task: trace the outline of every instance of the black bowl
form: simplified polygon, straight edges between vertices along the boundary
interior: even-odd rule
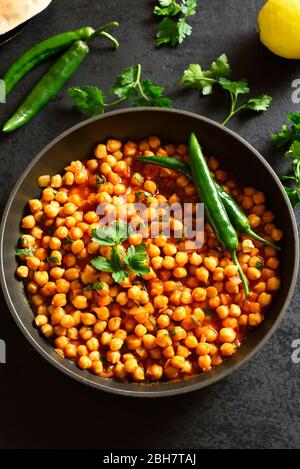
[[[7,303],[16,322],[25,336],[41,355],[60,370],[74,379],[100,390],[129,396],[152,397],[169,396],[188,392],[205,387],[227,376],[252,357],[266,342],[275,330],[284,314],[291,299],[295,285],[299,262],[298,235],[293,210],[278,178],[272,169],[257,151],[244,140],[231,131],[212,121],[198,115],[182,111],[151,108],[139,108],[112,112],[83,122],[67,131],[48,145],[32,162],[18,181],[8,201],[1,226],[1,282]],[[281,256],[281,267],[282,285],[266,315],[265,321],[250,334],[236,354],[209,372],[182,381],[150,385],[124,383],[109,379],[100,378],[78,368],[73,362],[59,357],[50,344],[33,326],[33,314],[24,292],[23,284],[14,277],[17,261],[14,255],[18,238],[20,234],[20,223],[27,200],[40,194],[35,182],[41,174],[55,174],[62,171],[67,162],[78,159],[83,159],[89,155],[97,143],[104,141],[109,137],[115,137],[119,139],[139,139],[152,135],[158,135],[165,142],[186,142],[191,131],[196,132],[207,154],[216,156],[221,162],[223,167],[229,170],[246,185],[250,185],[266,193],[268,206],[276,215],[277,224],[284,230],[283,248]]]

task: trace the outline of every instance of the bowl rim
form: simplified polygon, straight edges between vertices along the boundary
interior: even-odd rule
[[[66,137],[79,129],[99,120],[115,115],[154,111],[164,113],[171,113],[196,119],[218,128],[238,141],[250,151],[271,174],[278,186],[286,203],[294,233],[296,239],[298,239],[298,228],[294,212],[287,195],[284,190],[279,178],[271,166],[255,148],[242,137],[230,129],[213,120],[199,114],[175,108],[142,107],[138,108],[126,108],[108,112],[102,115],[84,120],[63,132],[49,143],[38,153],[21,174],[11,192],[3,213],[0,229],[0,282],[6,303],[16,323],[23,334],[30,343],[37,351],[42,356],[52,365],[63,373],[79,382],[95,389],[113,394],[134,397],[152,398],[157,397],[166,397],[183,394],[205,388],[217,382],[233,373],[246,363],[263,347],[273,334],[279,325],[290,304],[297,280],[299,261],[299,242],[295,246],[295,259],[291,281],[286,296],[284,303],[277,318],[264,336],[252,349],[247,355],[237,362],[234,363],[217,376],[212,376],[203,382],[193,382],[193,379],[179,381],[190,385],[171,389],[172,383],[166,383],[166,390],[156,390],[154,385],[145,392],[145,385],[133,384],[132,389],[113,388],[109,385],[111,381],[95,383],[83,375],[79,375],[66,367],[41,347],[23,323],[8,290],[4,273],[4,266],[3,247],[5,227],[11,206],[25,177],[29,174],[31,170],[47,151]]]

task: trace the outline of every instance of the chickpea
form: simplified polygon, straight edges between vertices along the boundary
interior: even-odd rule
[[[236,334],[234,330],[230,327],[225,327],[227,328],[222,328],[219,333],[219,340],[222,342],[226,342],[233,343],[236,338]]]
[[[92,360],[86,356],[81,356],[78,361],[78,365],[82,370],[88,369],[92,367]]]
[[[48,272],[44,271],[36,271],[34,274],[33,278],[36,283],[41,287],[42,287],[48,282],[49,278]]]
[[[198,364],[201,369],[205,372],[205,371],[209,371],[211,367],[211,359],[209,355],[201,355],[198,359]]]
[[[207,269],[212,272],[215,270],[218,264],[218,260],[214,257],[213,256],[209,256],[204,259],[204,264]]]
[[[65,294],[63,293],[58,293],[53,296],[51,304],[52,304],[57,307],[62,307],[66,305],[67,303],[67,299]]]
[[[29,274],[29,268],[26,266],[19,266],[16,271],[16,272],[18,276],[18,277],[23,278],[27,278]]]
[[[236,347],[231,343],[223,343],[220,348],[221,354],[226,357],[228,357],[234,354],[236,350]]]
[[[87,308],[87,299],[86,297],[82,295],[78,295],[73,299],[72,303],[76,309],[82,310],[83,309]]]
[[[277,291],[280,287],[281,283],[279,279],[280,278],[274,277],[269,277],[266,284],[268,292],[269,291]]]
[[[29,229],[33,228],[34,227],[36,223],[34,217],[32,215],[28,215],[22,219],[22,228]]]
[[[62,327],[67,328],[65,329],[73,328],[75,325],[75,321],[72,315],[66,314],[65,313],[61,319],[60,323]]]
[[[131,373],[131,374],[135,372],[138,367],[138,365],[137,360],[133,358],[130,358],[126,360],[124,364],[124,368],[126,372]]]
[[[173,270],[173,274],[175,278],[183,278],[187,277],[187,270],[183,267],[177,267]]]
[[[195,349],[197,347],[198,343],[198,341],[196,337],[192,335],[188,335],[186,338],[184,344],[185,342],[186,347],[188,347],[190,349]]]
[[[175,321],[180,321],[184,320],[187,316],[186,308],[182,306],[176,307],[172,315],[172,319]]]
[[[175,256],[175,260],[178,267],[183,267],[188,261],[189,260],[188,255],[186,252],[177,252]]]
[[[208,282],[209,276],[209,271],[204,267],[199,267],[201,268],[197,268],[195,274],[196,274],[196,278],[200,281],[201,281],[206,284]]]

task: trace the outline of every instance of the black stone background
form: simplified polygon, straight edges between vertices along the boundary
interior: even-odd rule
[[[209,388],[192,394],[165,399],[149,400],[123,398],[94,391],[68,378],[51,366],[32,348],[19,331],[1,296],[0,336],[7,343],[7,365],[0,365],[0,447],[5,448],[144,448],[300,448],[300,411],[299,406],[300,366],[291,362],[291,342],[300,336],[299,314],[300,292],[298,285],[288,312],[274,336],[254,359],[233,375]],[[197,92],[179,91],[178,82],[181,74],[188,64],[199,62],[206,66],[222,52],[227,52],[236,79],[246,77],[256,94],[267,92],[273,96],[274,102],[270,111],[260,115],[249,114],[234,120],[229,125],[258,149],[278,172],[282,172],[286,167],[282,157],[275,153],[270,141],[270,132],[279,129],[290,110],[300,111],[300,105],[291,103],[292,81],[300,76],[300,61],[286,61],[271,54],[260,44],[256,29],[256,17],[264,0],[199,0],[198,15],[192,19],[193,35],[180,47],[173,49],[167,47],[156,49],[154,44],[155,20],[151,12],[154,2],[147,0],[54,0],[49,8],[39,17],[33,20],[20,36],[0,49],[0,76],[21,53],[43,38],[87,24],[95,26],[117,19],[121,25],[116,33],[122,46],[115,53],[100,41],[94,43],[93,50],[70,84],[97,84],[108,90],[115,76],[126,66],[142,63],[145,76],[160,84],[166,85],[168,95],[174,98],[176,107],[199,113],[220,121],[224,115],[226,106],[223,93],[216,92],[211,98],[199,99]],[[32,159],[48,142],[82,118],[74,111],[64,89],[29,125],[9,136],[0,135],[0,156],[1,160],[0,187],[2,209],[15,182]],[[44,64],[28,75],[9,97],[8,104],[0,106],[1,121],[9,117],[50,64]]]

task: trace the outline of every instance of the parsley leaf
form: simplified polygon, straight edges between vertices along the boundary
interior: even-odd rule
[[[219,79],[219,83],[222,87],[224,89],[228,91],[234,95],[237,96],[240,94],[246,94],[250,92],[247,81],[246,80],[236,81],[236,82],[228,80],[228,79],[222,77]]]
[[[140,245],[135,248],[134,246],[130,246],[126,253],[123,247],[119,252],[115,247],[111,250],[109,260],[102,256],[100,256],[91,260],[91,264],[98,270],[109,272],[112,272],[112,277],[116,283],[122,283],[129,275],[129,271],[133,271],[138,275],[144,275],[149,273],[150,269],[147,265],[146,262],[148,258],[145,245]],[[123,263],[119,253],[121,252],[123,259]]]
[[[225,78],[229,76],[231,71],[226,54],[223,54],[213,62],[208,70],[203,70],[199,64],[190,64],[188,68],[184,72],[180,82],[181,86],[189,88],[198,89],[203,95],[207,95],[211,94],[213,89],[213,85],[217,83],[220,78]]]
[[[192,27],[188,24],[187,19],[196,14],[197,0],[182,0],[181,4],[178,4],[175,0],[167,1],[169,0],[163,1],[159,0],[160,6],[156,6],[153,12],[157,15],[164,16],[163,20],[159,24],[159,28],[156,37],[156,43],[158,47],[164,44],[169,44],[173,47],[183,42],[187,36],[190,36],[192,32]]]
[[[92,230],[92,241],[100,245],[105,246],[114,246],[118,245],[127,240],[130,234],[130,225],[127,223],[121,223],[120,221],[116,221],[109,226],[101,227]]]
[[[133,246],[129,246],[127,253],[123,256],[124,262],[128,267],[132,271],[139,275],[144,275],[150,272],[150,268],[145,264],[147,258],[146,245],[142,244],[135,247]]]
[[[78,109],[83,113],[91,116],[95,116],[104,113],[105,101],[105,96],[101,89],[100,89],[95,86],[86,86],[82,88],[76,87],[69,88],[68,93],[73,100],[74,105]]]
[[[17,249],[16,252],[16,256],[23,256],[27,257],[33,255],[35,253],[35,249],[31,248],[27,248],[29,249]]]
[[[111,87],[110,92],[112,94],[116,94],[120,98],[124,98],[128,100],[137,95],[137,92],[135,88],[137,83],[138,75],[138,67],[133,66],[123,70],[123,72],[117,77],[113,86]]]
[[[231,70],[226,54],[223,54],[215,60],[207,70],[203,70],[199,64],[190,64],[184,72],[180,81],[180,85],[187,88],[198,89],[202,95],[209,95],[212,93],[214,85],[220,85],[224,90],[229,92],[231,103],[230,111],[223,123],[224,125],[235,115],[239,112],[246,109],[257,111],[266,111],[271,103],[272,99],[270,96],[264,95],[250,99],[238,108],[237,105],[238,96],[242,94],[248,94],[250,91],[247,80],[232,81],[227,78],[230,76]]]
[[[164,98],[163,95],[165,88],[160,86],[155,85],[149,80],[143,80],[141,83],[141,92],[143,93],[142,97],[133,101],[133,106],[136,107],[142,106],[165,107],[171,107],[172,102],[169,98]]]
[[[123,70],[121,74],[117,76],[113,85],[110,90],[110,94],[115,94],[119,98],[109,102],[105,102],[105,96],[101,89],[93,86],[87,86],[82,89],[78,87],[70,88],[68,92],[72,99],[76,108],[83,113],[86,113],[92,116],[102,114],[107,108],[115,106],[127,101],[134,107],[144,106],[165,107],[171,107],[173,101],[164,97],[165,88],[154,84],[149,79],[141,80],[142,69],[140,65],[129,67]]]
[[[156,41],[157,46],[160,46],[164,44],[168,44],[169,43],[173,48],[178,42],[178,25],[177,21],[174,20],[167,17],[162,20],[159,25],[159,29],[156,36],[157,40]]]
[[[180,14],[181,9],[180,5],[175,1],[177,0],[159,0],[159,2],[160,6],[155,6],[154,11],[155,15],[166,16],[176,16],[179,12]]]
[[[290,158],[292,162],[292,171],[287,175],[280,178],[284,181],[290,182],[290,186],[283,186],[289,198],[293,208],[300,204],[300,135],[300,112],[291,112],[288,117],[289,123],[283,125],[280,132],[272,135],[272,139],[277,146],[278,147],[282,147],[290,143],[290,147],[285,153],[285,157]]]

